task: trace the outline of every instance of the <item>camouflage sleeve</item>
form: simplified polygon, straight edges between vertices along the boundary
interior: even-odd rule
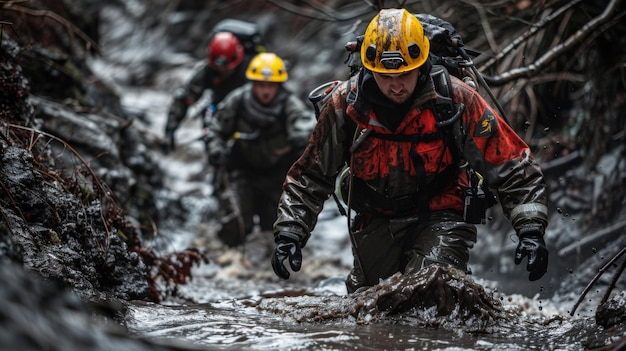
[[[216,111],[210,121],[207,130],[206,140],[209,150],[225,150],[226,146],[226,141],[231,138],[237,127],[237,114],[246,86],[244,86],[233,91],[224,98],[218,105]]]
[[[183,86],[177,89],[174,93],[174,97],[168,113],[166,128],[166,134],[174,132],[178,127],[185,116],[189,107],[195,103],[202,95],[205,89],[210,88],[206,86],[206,77],[208,66],[206,65],[202,65],[195,71],[188,82]]]
[[[455,91],[455,95],[461,95],[465,108],[463,119],[467,134],[463,149],[465,157],[473,167],[487,179],[489,187],[497,190],[498,197],[505,215],[509,218],[516,231],[526,224],[535,223],[541,224],[544,230],[547,224],[547,200],[546,187],[542,172],[530,148],[508,124],[486,102],[478,93],[468,88],[462,88]]]
[[[302,247],[306,243],[317,222],[317,217],[321,211],[324,203],[330,196],[334,190],[336,176],[345,163],[344,154],[345,144],[351,140],[351,136],[346,135],[344,125],[344,107],[345,95],[337,90],[321,112],[308,144],[300,158],[293,164],[287,175],[283,185],[283,192],[279,202],[277,219],[274,225],[274,233],[285,232],[296,234],[301,240]]]

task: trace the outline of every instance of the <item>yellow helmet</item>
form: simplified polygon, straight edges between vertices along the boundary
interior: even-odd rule
[[[283,60],[274,53],[264,52],[256,55],[251,61],[246,72],[246,77],[250,80],[256,81],[279,82],[283,82],[287,81],[288,75]]]
[[[425,63],[429,55],[430,43],[424,32],[422,25],[416,17],[405,9],[382,9],[370,22],[365,32],[361,49],[361,59],[364,67],[373,72],[382,73],[399,73],[416,69]]]

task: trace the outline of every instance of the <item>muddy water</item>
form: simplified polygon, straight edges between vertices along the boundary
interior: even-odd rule
[[[327,315],[323,321],[308,321],[300,322],[291,317],[285,317],[284,313],[297,313],[298,304],[317,305],[320,309],[340,311],[345,307],[342,297],[331,291],[322,292],[318,289],[308,289],[298,292],[298,297],[283,297],[278,291],[272,291],[275,310],[260,310],[250,304],[251,299],[256,303],[264,298],[256,295],[246,299],[222,299],[218,301],[197,304],[173,305],[136,303],[131,306],[128,321],[130,331],[145,337],[177,340],[201,349],[220,350],[551,350],[587,350],[593,343],[597,329],[591,318],[579,318],[571,319],[561,315],[549,317],[527,315],[522,307],[523,301],[511,302],[509,317],[479,332],[472,330],[479,323],[475,320],[461,324],[452,317],[440,319],[433,318],[432,310],[416,309],[374,320],[368,323],[359,323],[352,317],[341,316],[338,312],[336,319]],[[615,331],[612,337],[616,339],[620,336],[620,331]],[[213,294],[217,291],[206,289],[205,294]],[[342,284],[337,281],[331,284]],[[292,295],[293,291],[284,294]]]
[[[392,327],[384,324],[373,324],[362,326],[346,321],[332,322],[320,324],[316,323],[299,324],[277,318],[270,314],[262,314],[235,302],[182,307],[148,306],[134,306],[134,316],[141,322],[146,319],[158,320],[148,325],[142,323],[141,329],[137,329],[138,333],[158,337],[173,337],[188,340],[198,345],[205,345],[212,349],[235,350],[245,349],[256,350],[311,350],[315,349],[334,350],[369,350],[402,349],[429,350],[445,348],[454,345],[458,347],[473,348],[478,342],[475,337],[459,335],[448,330],[417,327],[407,324],[397,324]]]

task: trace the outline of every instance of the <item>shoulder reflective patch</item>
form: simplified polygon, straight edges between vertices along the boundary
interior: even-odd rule
[[[475,129],[474,133],[474,137],[488,137],[492,135],[494,130],[497,128],[497,120],[494,113],[488,107],[484,112]]]

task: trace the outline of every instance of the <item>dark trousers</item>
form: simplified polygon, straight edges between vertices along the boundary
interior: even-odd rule
[[[222,190],[220,202],[220,206],[227,209],[221,219],[221,227],[217,235],[224,244],[233,247],[243,245],[246,237],[254,230],[254,217],[258,215],[260,231],[271,231],[277,215],[277,208],[282,189],[285,174],[277,172],[279,174],[257,174],[236,170],[230,172],[228,184],[229,188]]]
[[[398,272],[405,274],[416,272],[425,267],[433,264],[460,269],[464,271],[468,271],[469,251],[475,243],[477,238],[476,226],[463,222],[462,214],[452,211],[435,211],[426,216],[417,216],[393,219],[377,216],[370,218],[354,232],[354,239],[356,243],[353,247],[353,253],[355,257],[354,267],[349,274],[346,280],[347,292],[353,292],[364,286],[371,286],[377,284],[380,279],[384,279]]]

